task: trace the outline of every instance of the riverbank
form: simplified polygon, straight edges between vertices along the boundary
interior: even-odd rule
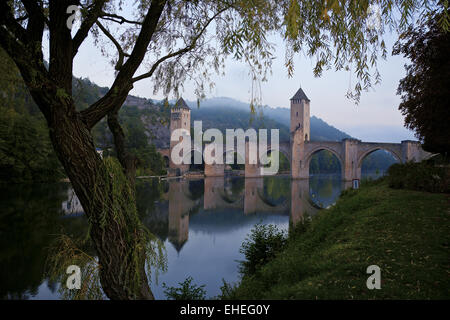
[[[274,258],[253,275],[244,277],[239,285],[230,291],[225,298],[244,299],[449,299],[450,277],[450,251],[450,195],[404,190],[390,189],[385,181],[367,183],[359,190],[348,190],[331,209],[321,211],[305,228],[298,227],[291,233],[283,250]],[[371,275],[365,272],[369,265],[378,265],[381,269],[381,290],[369,290],[366,285],[367,278]]]

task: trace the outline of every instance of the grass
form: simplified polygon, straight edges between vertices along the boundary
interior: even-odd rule
[[[240,284],[233,288],[225,298],[244,299],[450,299],[450,261],[449,256],[450,234],[450,195],[406,190],[390,189],[385,181],[365,183],[361,190],[350,190],[345,192],[333,208],[321,211],[303,232],[298,227],[291,233],[283,250],[255,274],[250,276],[244,276]],[[365,272],[369,265],[378,265],[381,269],[381,290],[369,290],[366,286],[366,280],[370,275]]]

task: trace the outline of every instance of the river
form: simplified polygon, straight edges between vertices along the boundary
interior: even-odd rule
[[[137,185],[137,204],[140,217],[149,230],[164,243],[167,256],[167,271],[158,275],[153,271],[151,287],[156,299],[165,299],[163,285],[176,286],[188,277],[192,277],[195,284],[205,286],[208,298],[219,295],[223,279],[228,282],[239,281],[238,263],[243,257],[239,249],[256,223],[275,224],[280,229],[285,230],[308,215],[315,215],[320,209],[334,205],[344,187],[340,175],[316,175],[307,180],[292,180],[286,176],[246,179],[242,177],[210,178],[195,180],[183,180],[159,181],[155,179],[139,181]],[[59,284],[49,280],[45,273],[48,248],[57,234],[67,234],[75,238],[86,237],[88,225],[82,209],[69,184],[41,185],[12,186],[0,189],[0,299],[60,299]]]

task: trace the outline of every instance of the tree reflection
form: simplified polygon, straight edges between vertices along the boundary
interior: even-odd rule
[[[53,185],[42,184],[37,186],[25,185],[14,185],[0,190],[0,299],[26,299],[36,294],[39,286],[42,282],[45,264],[46,250],[51,241],[51,235],[58,231],[61,212],[61,204],[67,197],[67,186],[61,184]],[[51,283],[49,288],[52,292],[55,288]]]

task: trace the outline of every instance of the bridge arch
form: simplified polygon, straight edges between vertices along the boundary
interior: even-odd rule
[[[325,145],[321,145],[314,148],[310,151],[308,153],[304,159],[305,163],[304,166],[305,168],[308,172],[309,174],[310,163],[313,155],[321,151],[328,151],[332,154],[338,159],[340,166],[341,176],[344,177],[345,165],[345,163],[340,153],[333,149]]]
[[[402,157],[401,153],[398,152],[391,148],[383,146],[375,146],[371,148],[362,152],[359,156],[357,167],[359,169],[361,169],[363,161],[366,157],[376,151],[381,150],[387,151],[393,155],[397,159],[399,163],[402,163]]]
[[[259,188],[256,189],[256,193],[259,199],[263,205],[269,208],[277,209],[281,210],[289,208],[290,194],[290,187],[291,181],[283,179],[273,179],[270,177],[264,177],[261,184]],[[267,190],[268,184],[271,183],[277,183],[276,189],[280,191],[285,191],[285,193],[278,194],[278,198],[272,198],[270,195],[271,192]]]
[[[232,170],[240,170],[239,167],[242,166],[241,170],[244,170],[245,163],[245,155],[240,154],[235,148],[231,148],[227,149],[224,149],[223,154],[223,162],[225,166],[226,166],[230,165],[232,168]],[[229,154],[232,153],[233,155],[233,164],[227,164],[227,155]],[[240,164],[238,162],[239,160],[244,163]]]
[[[237,186],[238,190],[233,190],[233,186],[236,186],[235,184],[239,184],[239,183],[241,179],[236,179],[234,180],[230,179],[225,179],[224,177],[224,184],[223,189],[219,189],[219,195],[222,200],[226,203],[228,204],[232,204],[243,203],[244,199],[245,191],[245,186],[243,182],[241,186]]]
[[[204,162],[202,150],[196,149],[197,148],[192,148],[192,149],[190,152],[190,158],[191,162],[189,168],[190,171],[204,171]],[[195,161],[195,154],[200,155],[201,159],[201,163],[200,164],[196,164]]]
[[[203,158],[203,150],[199,148],[192,147],[187,153],[183,155],[182,162],[182,164],[189,164],[189,161],[191,162],[190,164],[193,164],[193,158],[195,153],[196,153],[200,154],[202,158],[202,162],[204,161]]]
[[[169,156],[165,155],[161,156],[163,157],[164,164],[165,168],[169,168],[170,164],[170,160]]]
[[[269,147],[268,145],[266,154],[267,156],[271,153],[275,151],[280,152],[278,153],[285,157],[289,164],[289,171],[293,170],[292,169],[292,159],[290,153],[286,150],[280,146],[278,149],[272,148],[270,145]]]

